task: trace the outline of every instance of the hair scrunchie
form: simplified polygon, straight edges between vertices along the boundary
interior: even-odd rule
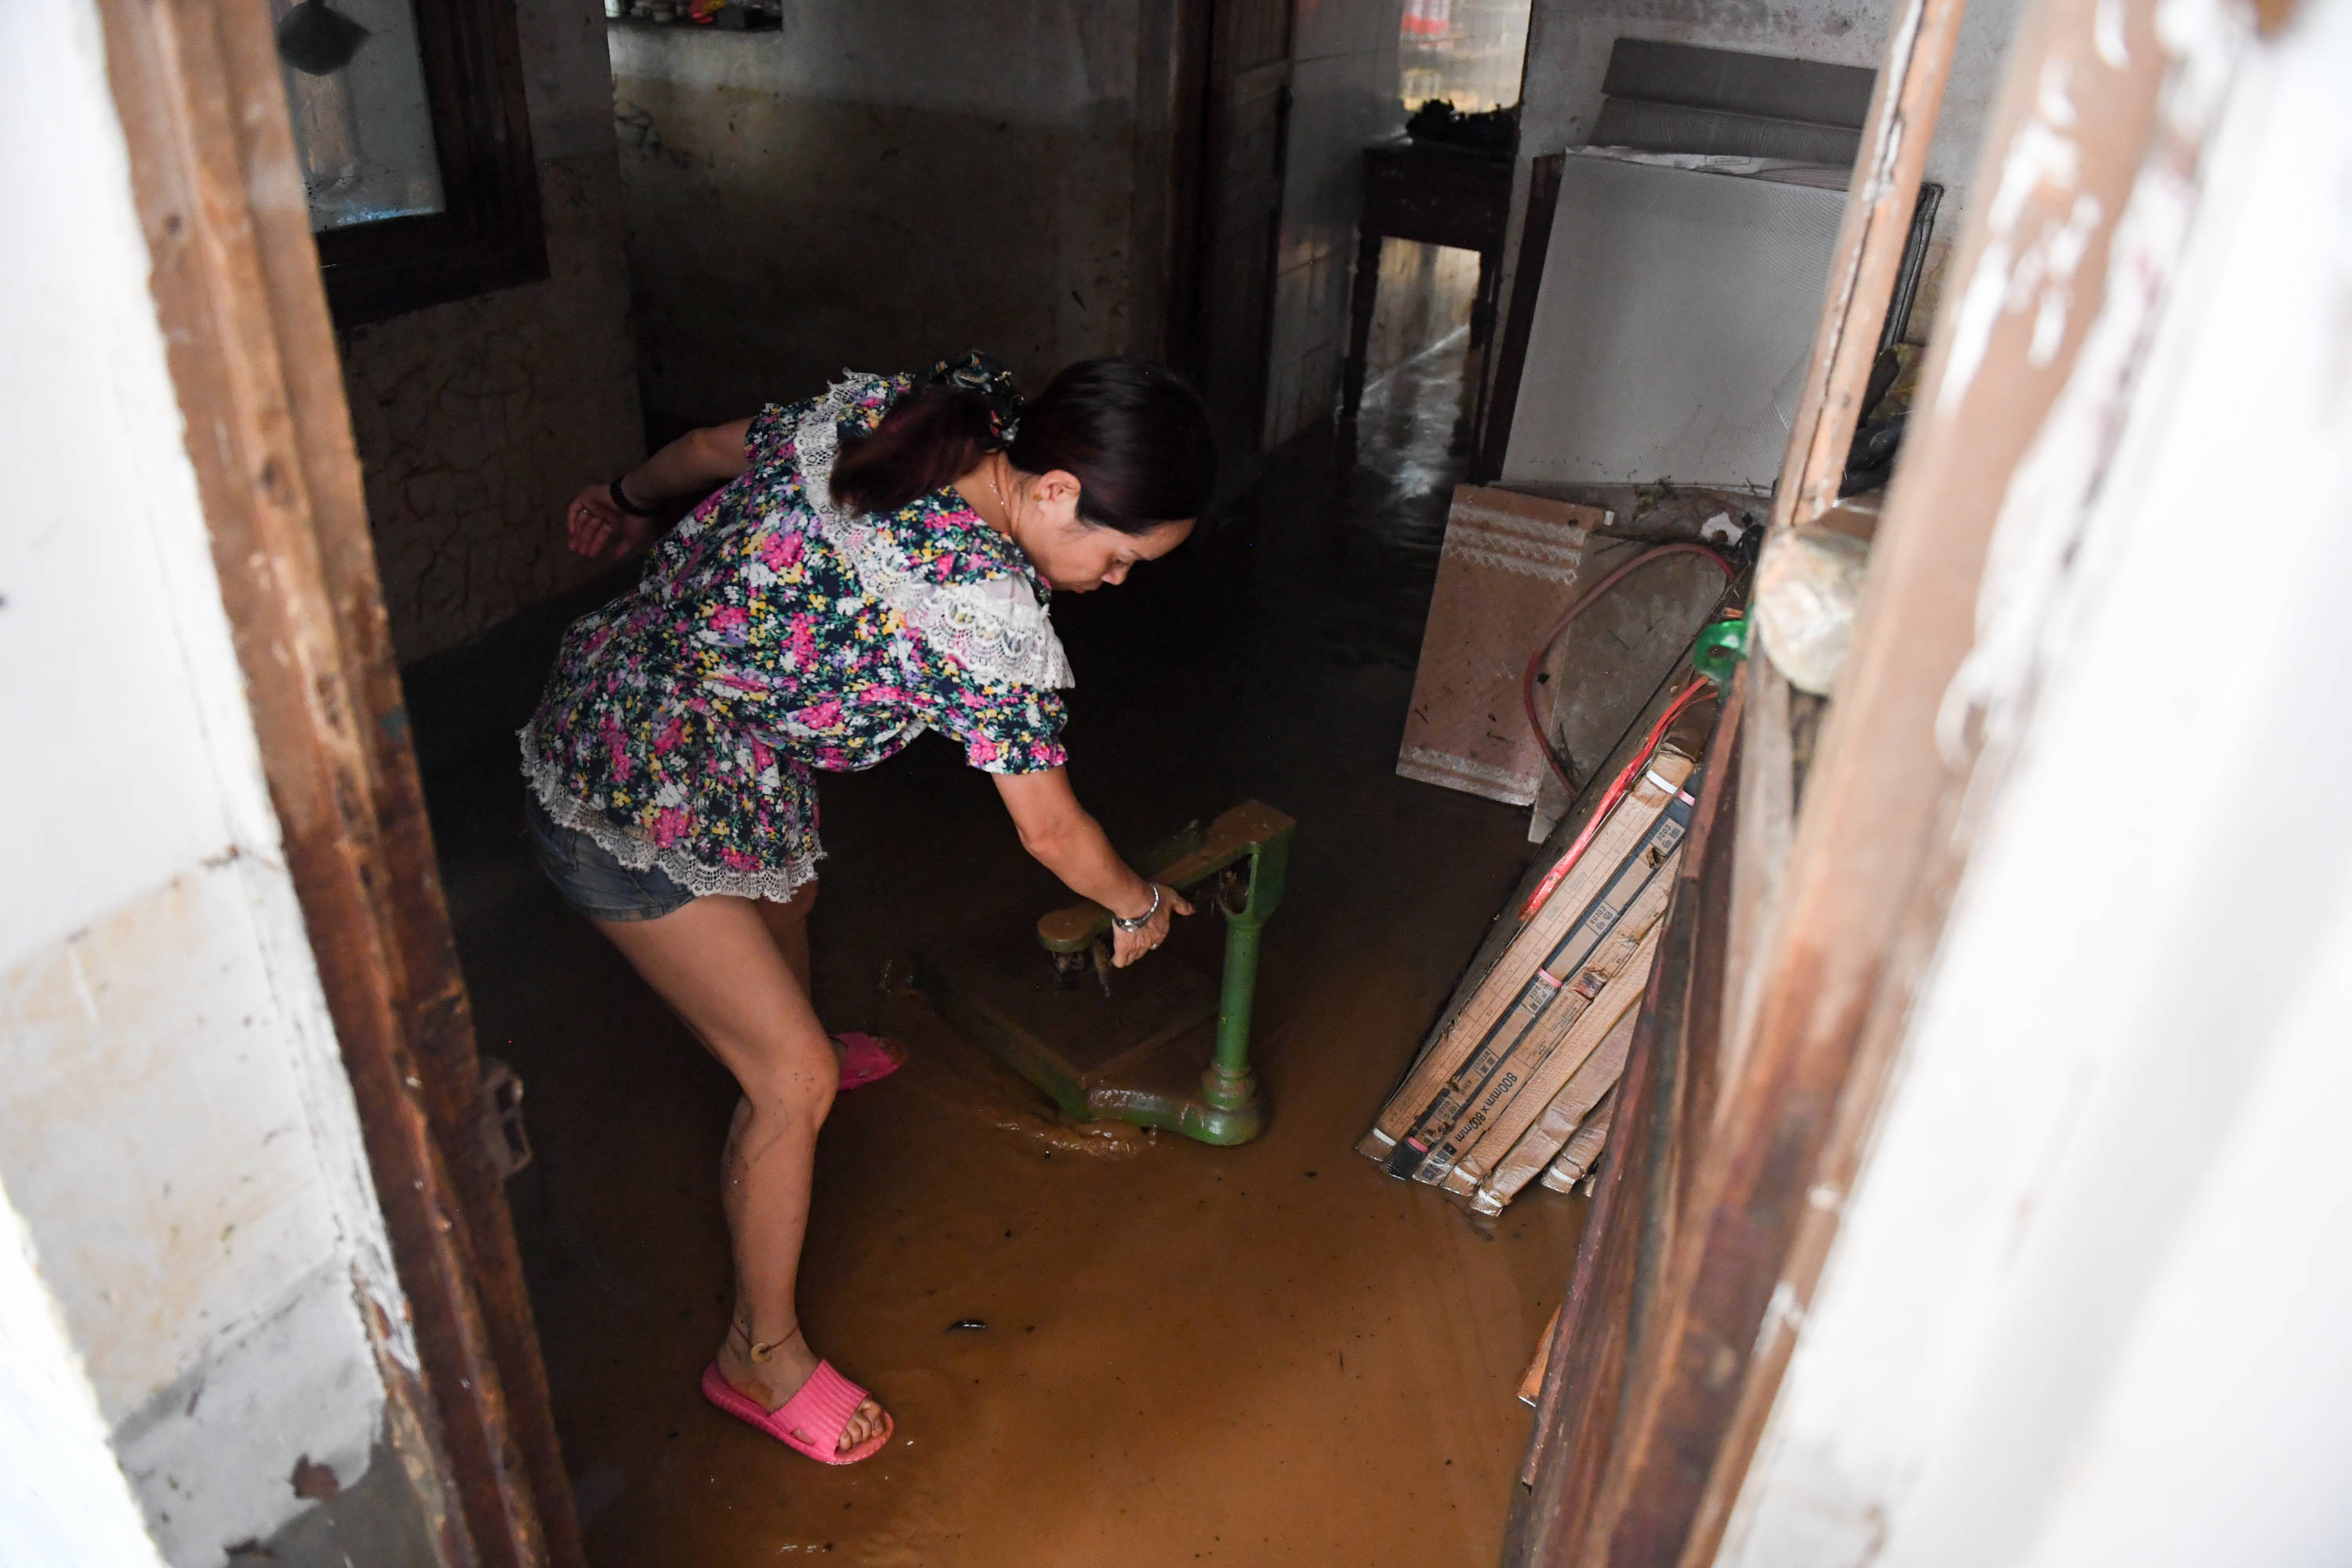
[[[1014,440],[1024,403],[1012,372],[992,355],[975,351],[937,363],[929,378],[932,384],[949,385],[977,395],[988,410],[993,448],[1002,449]]]

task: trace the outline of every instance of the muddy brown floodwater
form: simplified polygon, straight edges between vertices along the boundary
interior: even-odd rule
[[[561,617],[541,616],[415,673],[411,688],[453,910],[484,1047],[520,1072],[537,1160],[511,1186],[566,1458],[597,1568],[719,1568],[805,1559],[940,1568],[1194,1564],[1483,1564],[1496,1561],[1528,1419],[1512,1390],[1567,1278],[1584,1205],[1538,1190],[1481,1229],[1425,1188],[1393,1182],[1351,1151],[1526,861],[1525,814],[1394,777],[1393,760],[1455,463],[1444,455],[1459,367],[1441,353],[1403,371],[1367,404],[1362,465],[1341,484],[1327,443],[1286,453],[1234,525],[1116,590],[1055,605],[1080,678],[1069,735],[1076,787],[1120,843],[1140,844],[1252,795],[1299,819],[1289,899],[1268,930],[1258,1008],[1258,1067],[1272,1109],[1266,1134],[1237,1150],[1063,1124],[1040,1093],[883,984],[890,963],[920,946],[1028,922],[1065,898],[1023,857],[988,783],[934,739],[871,773],[824,781],[827,860],[814,923],[819,1006],[834,1027],[885,1026],[913,1048],[903,1072],[841,1098],[822,1138],[801,1302],[812,1342],[893,1410],[898,1436],[883,1457],[835,1470],[803,1459],[704,1405],[695,1383],[725,1327],[730,1270],[715,1172],[734,1090],[612,951],[536,877],[520,834],[520,791],[501,730],[534,690]],[[1213,966],[1216,934],[1203,918],[1175,945]]]

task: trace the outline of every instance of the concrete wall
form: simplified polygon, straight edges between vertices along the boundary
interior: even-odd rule
[[[1162,352],[1168,231],[1164,200],[1175,8],[1170,0],[918,0],[880,9],[851,0],[790,0],[781,33],[744,35],[624,25],[610,32],[647,414],[659,431],[740,416],[771,398],[800,395],[847,363],[868,369],[918,365],[966,345],[992,348],[1033,382],[1087,353]],[[1299,0],[1293,48],[1297,65],[1276,298],[1266,438],[1276,443],[1328,412],[1337,385],[1360,195],[1360,149],[1401,127],[1396,44],[1402,0]]]
[[[1349,291],[1362,200],[1362,149],[1402,129],[1398,53],[1402,0],[1298,0],[1295,16],[1293,93],[1274,309],[1265,442],[1275,446],[1328,416],[1334,405],[1346,343]]]
[[[304,1508],[291,1478],[305,1458],[351,1485],[368,1468],[385,1406],[378,1353],[414,1361],[352,1100],[285,866],[166,367],[92,0],[0,7],[0,110],[13,154],[0,163],[0,203],[16,233],[71,238],[0,251],[0,452],[14,489],[0,555],[0,1455],[1,1499],[33,1488],[40,1508],[0,1500],[0,1558],[12,1563],[135,1563],[141,1554],[120,1542],[124,1476],[168,1562],[184,1568],[221,1564],[231,1543],[270,1535]],[[105,1550],[17,1550],[26,1542],[71,1542],[83,1529],[118,1538]],[[381,1312],[393,1339],[373,1344],[365,1314]],[[21,1430],[38,1409],[56,1415],[56,1429]],[[121,1472],[100,1473],[99,1430]],[[38,1469],[17,1468],[37,1442]]]
[[[803,395],[848,365],[877,371],[919,366],[970,346],[993,351],[1034,385],[1072,359],[1114,352],[1160,352],[1171,0],[786,0],[782,32],[746,34],[620,25],[609,32],[647,409],[656,430],[742,416],[769,400]]]
[[[582,581],[589,573],[561,547],[561,510],[576,490],[631,466],[643,453],[634,345],[628,322],[628,279],[599,0],[515,0],[551,273],[549,279],[408,314],[350,331],[343,344],[346,377],[393,634],[404,663],[464,642],[520,608]]]
[[[1985,636],[1954,690],[2012,744],[2003,778],[1979,777],[1971,858],[1860,1171],[1720,1562],[1734,1568],[2170,1568],[2224,1563],[2296,1568],[2352,1562],[2352,1177],[2340,1123],[2352,1091],[2352,825],[2333,803],[2352,762],[2352,704],[2332,670],[2352,545],[2341,499],[2352,476],[2351,135],[2342,89],[2352,64],[2352,0],[2307,0],[2281,37],[2253,40],[2247,14],[2210,0],[2184,0],[2158,13],[2179,65],[2149,158],[2119,223],[2100,321],[2005,500],[1978,621]],[[2021,316],[2067,296],[2063,278],[2020,289],[1998,229],[1968,295]],[[2035,81],[2044,110],[2013,142],[2062,191],[2074,114]],[[2269,497],[2259,557],[2210,502],[2254,476]]]

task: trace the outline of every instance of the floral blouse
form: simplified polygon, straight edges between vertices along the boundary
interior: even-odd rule
[[[572,626],[537,714],[521,733],[524,770],[547,812],[637,869],[656,865],[693,893],[784,898],[813,876],[817,851],[810,768],[850,772],[883,762],[928,727],[960,740],[971,764],[1001,774],[1045,771],[1067,761],[1059,741],[1071,671],[1045,609],[1050,588],[1017,546],[984,523],[950,489],[933,492],[887,516],[856,514],[833,505],[828,481],[841,428],[872,428],[914,379],[848,374],[822,397],[763,410],[748,430],[748,470],[695,510],[656,549],[636,587]]]

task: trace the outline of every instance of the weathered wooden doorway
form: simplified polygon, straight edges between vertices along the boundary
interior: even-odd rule
[[[456,964],[387,626],[318,251],[310,230],[268,5],[190,0],[99,0],[109,75],[123,130],[173,380],[286,855],[359,1111],[372,1172],[414,1328],[419,1364],[390,1367],[393,1440],[427,1507],[437,1560],[462,1568],[573,1568],[583,1563],[501,1179],[482,1134],[482,1081],[466,991]]]

